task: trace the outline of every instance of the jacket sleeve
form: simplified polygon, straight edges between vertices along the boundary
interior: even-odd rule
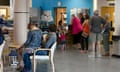
[[[45,43],[45,48],[50,48],[52,45],[56,40],[56,36],[52,35],[54,36],[50,36],[46,44]]]
[[[24,44],[25,47],[30,44],[32,37],[32,32],[30,30],[27,35],[27,39],[25,43]]]

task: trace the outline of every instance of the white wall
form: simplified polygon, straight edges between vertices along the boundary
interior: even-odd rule
[[[114,35],[120,35],[120,3],[119,5],[120,1],[120,0],[115,0],[115,23],[114,27],[115,25],[115,30]]]
[[[101,12],[101,7],[104,6],[108,6],[107,0],[98,0],[97,3],[99,12]]]

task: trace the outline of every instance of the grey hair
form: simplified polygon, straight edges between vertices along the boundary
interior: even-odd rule
[[[105,19],[109,19],[110,15],[111,14],[106,13],[104,16]]]
[[[99,15],[99,11],[97,10],[96,10],[93,12],[95,13],[93,14],[98,16]]]

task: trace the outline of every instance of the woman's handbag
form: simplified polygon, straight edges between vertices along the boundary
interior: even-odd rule
[[[88,33],[84,32],[82,32],[82,36],[86,38],[88,37]]]

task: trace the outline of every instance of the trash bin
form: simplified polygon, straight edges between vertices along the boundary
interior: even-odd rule
[[[120,36],[112,36],[113,43],[112,48],[112,56],[115,57],[120,57]]]

